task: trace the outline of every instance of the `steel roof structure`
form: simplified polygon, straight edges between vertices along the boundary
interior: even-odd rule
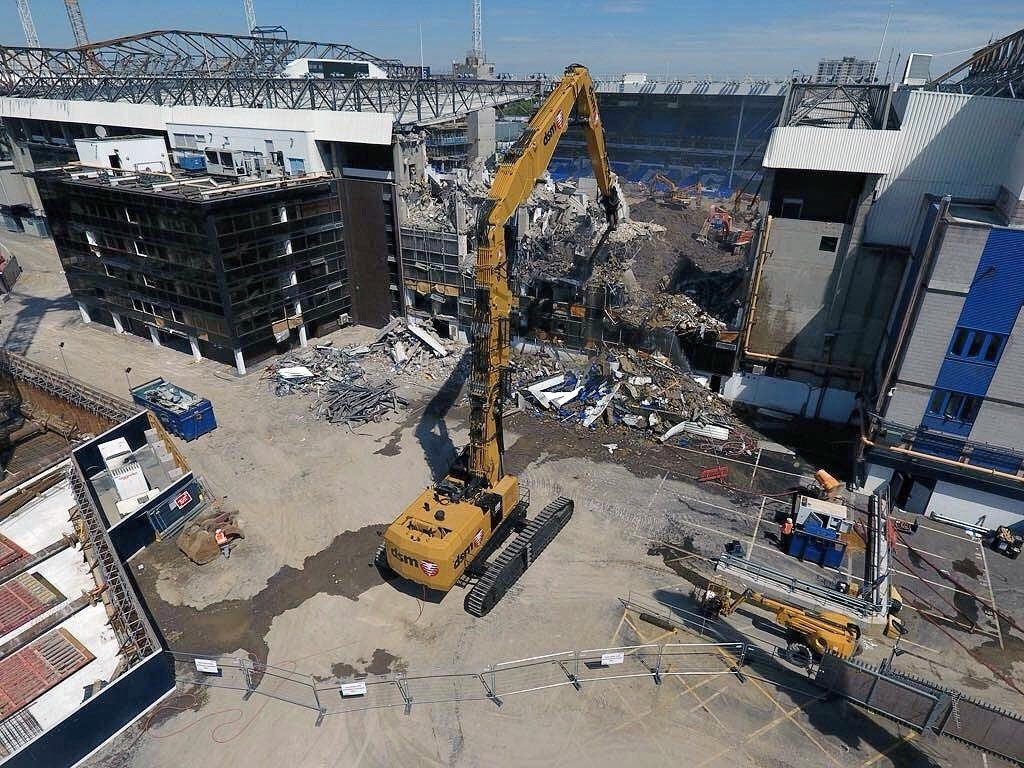
[[[881,130],[896,126],[890,125],[892,114],[891,106],[892,88],[886,84],[821,84],[793,80],[787,93],[779,126],[810,126],[832,128],[865,129]]]
[[[930,81],[925,88],[975,95],[1016,98],[1024,98],[1024,28],[992,43],[976,52],[969,58],[955,67]]]
[[[116,102],[153,105],[332,110],[391,113],[398,124],[431,123],[538,94],[541,84],[535,81],[422,78],[419,67],[405,67],[399,60],[381,58],[345,44],[290,40],[282,37],[229,35],[172,30],[156,31],[65,49],[0,46],[0,95],[28,99]],[[390,78],[324,79],[280,77],[287,63],[303,57],[368,61],[384,69]]]

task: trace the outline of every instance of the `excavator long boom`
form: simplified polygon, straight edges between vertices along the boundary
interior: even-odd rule
[[[615,177],[609,166],[593,83],[588,70],[580,65],[571,65],[534,115],[520,139],[497,168],[479,224],[476,272],[476,307],[473,330],[473,361],[470,382],[471,419],[468,471],[485,481],[487,487],[494,487],[503,475],[502,457],[503,449],[500,403],[503,376],[507,375],[509,354],[511,294],[508,282],[508,265],[504,237],[504,226],[517,207],[529,198],[539,177],[545,172],[560,139],[569,126],[571,113],[575,110],[584,132],[588,153],[600,193],[600,200],[611,227],[618,223],[621,207],[620,195]]]

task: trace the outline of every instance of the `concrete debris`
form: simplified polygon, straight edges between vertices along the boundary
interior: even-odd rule
[[[437,337],[426,329],[411,321],[406,323],[406,329],[432,350],[437,357],[443,357],[447,355],[448,351]]]
[[[331,344],[315,346],[286,355],[267,368],[264,374],[271,392],[278,397],[296,394],[313,396],[311,410],[315,418],[351,426],[379,420],[409,403],[398,391],[400,384],[422,384],[424,380],[442,381],[456,374],[456,368],[466,364],[461,353],[466,346],[440,339],[432,331],[401,318],[392,318],[369,346],[335,347]]]
[[[567,424],[576,424],[585,429],[613,430],[621,427],[642,432],[651,439],[685,446],[695,442],[708,449],[727,446],[731,455],[750,454],[757,444],[733,413],[727,402],[659,355],[628,351],[616,356],[609,355],[583,366],[562,368],[557,361],[521,354],[514,358],[513,367],[520,404],[535,415],[547,415]],[[607,447],[619,443],[601,443]]]

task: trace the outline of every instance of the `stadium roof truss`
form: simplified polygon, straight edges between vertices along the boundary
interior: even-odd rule
[[[930,81],[926,88],[975,95],[1016,98],[1024,98],[1024,28],[988,45],[957,66]]]
[[[780,119],[779,126],[811,126],[831,128],[866,129],[885,129],[890,127],[892,88],[886,84],[823,84],[797,81],[793,80],[787,93]]]
[[[439,79],[422,79],[419,67],[405,67],[396,59],[384,59],[344,44],[289,40],[281,37],[254,37],[178,31],[156,31],[68,49],[0,47],[0,95],[30,99],[123,102],[140,104],[354,111],[392,113],[399,124],[431,122],[537,95],[541,84],[534,81]],[[285,78],[280,76],[289,62],[302,57],[367,61],[384,68],[389,78],[343,79]]]

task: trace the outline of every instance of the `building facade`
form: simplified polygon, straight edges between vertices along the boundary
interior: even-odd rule
[[[897,507],[988,530],[1002,523],[1024,525],[1024,399],[1018,391],[1023,380],[1020,311],[1024,295],[1024,104],[1023,100],[870,85],[796,86],[765,153],[768,218],[758,240],[737,375],[748,383],[750,404],[862,426],[859,478],[867,492],[888,491]],[[847,98],[845,117],[836,119]]]
[[[86,322],[97,321],[195,355],[234,363],[242,374],[248,360],[296,344],[305,345],[308,338],[335,329],[346,317],[380,325],[401,304],[397,286],[397,238],[390,184],[319,176],[269,180],[236,186],[211,180],[94,172],[79,169],[38,172],[35,177],[71,291]],[[345,221],[363,219],[365,226],[346,233]],[[370,297],[353,301],[355,286]]]
[[[876,404],[872,445],[867,453],[870,482],[888,484],[897,504],[911,512],[935,514],[985,528],[1024,521],[1024,424],[1024,320],[1021,315],[1024,292],[1024,226],[1009,227],[994,206],[957,204],[947,198],[931,202],[921,231],[901,311],[893,328],[892,356]]]

